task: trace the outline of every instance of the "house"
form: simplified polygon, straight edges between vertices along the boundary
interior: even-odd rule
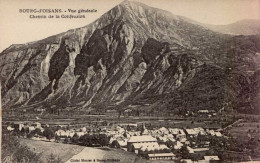
[[[169,139],[166,137],[165,137],[160,136],[158,139],[161,141],[165,142]]]
[[[171,160],[175,159],[175,155],[172,153],[155,153],[153,154],[148,154],[149,160]]]
[[[117,141],[121,148],[126,148],[127,146],[127,139],[121,139],[117,140]]]
[[[217,137],[221,137],[222,135],[219,131],[217,132],[215,132],[215,134]]]
[[[187,134],[190,136],[194,136],[198,134],[198,132],[197,132],[193,129],[186,129]]]
[[[191,147],[187,146],[187,149],[190,154],[193,154],[194,152],[194,151]]]
[[[132,112],[132,110],[131,109],[127,109],[124,111],[124,115],[131,116]]]
[[[175,128],[170,128],[169,130],[171,134],[174,134],[172,135],[177,136],[179,133],[179,129]]]
[[[166,127],[162,127],[158,130],[162,132],[160,133],[168,134],[169,133],[168,129],[164,128]]]
[[[130,126],[131,127],[135,127],[139,126],[135,123],[120,123],[119,126],[124,127]]]
[[[36,128],[33,126],[29,126],[28,128],[29,132],[30,134],[30,132],[35,130]]]
[[[12,131],[16,128],[13,128],[10,126],[8,126],[7,129],[8,131]]]
[[[25,125],[21,122],[16,122],[13,124],[13,128],[17,130],[21,131],[24,126]]]
[[[213,130],[209,130],[207,131],[211,136],[215,136],[215,131]]]
[[[133,144],[136,143],[148,143],[157,142],[157,139],[149,135],[145,135],[141,136],[134,136],[130,137],[130,138],[127,143],[127,151],[132,151],[133,153]]]
[[[42,108],[41,108],[37,108],[33,110],[36,112],[45,112],[47,110]]]
[[[80,137],[86,134],[85,132],[75,132],[75,134],[76,134]]]
[[[204,156],[205,161],[216,161],[220,160],[218,156]]]
[[[208,151],[210,149],[208,148],[196,148],[192,150],[195,152],[201,152]]]
[[[118,116],[118,114],[117,110],[112,109],[110,110],[110,109],[105,111],[107,112],[105,114],[109,116]]]
[[[133,143],[132,147],[133,145],[132,151],[136,153],[137,154],[140,152],[138,151],[142,149],[140,148],[143,148],[142,152],[143,151],[145,150],[146,147],[146,149],[151,148],[155,146],[159,146],[160,145],[156,142],[146,142],[144,143]]]
[[[144,151],[142,152],[147,151],[149,151],[154,153],[157,149],[157,151],[164,150],[170,150],[167,146],[163,144],[159,145],[158,143],[147,143],[143,145],[140,149],[140,151]]]
[[[185,130],[179,129],[179,134],[175,137],[178,138],[179,140],[187,137],[186,136],[186,135],[184,131]]]
[[[41,123],[37,122],[34,123],[30,126],[34,126],[36,128],[41,128]]]
[[[209,110],[199,110],[198,113],[202,113],[206,114],[209,113]]]
[[[143,132],[142,131],[142,135],[149,135],[149,131],[145,128]]]
[[[184,145],[180,142],[178,140],[174,146],[174,149],[182,149],[180,148]]]
[[[190,159],[182,159],[181,162],[186,163],[192,163],[194,162]]]

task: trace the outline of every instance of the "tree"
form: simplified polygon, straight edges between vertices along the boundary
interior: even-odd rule
[[[189,158],[189,152],[186,146],[185,145],[181,147],[180,150],[177,151],[177,154],[181,157],[185,159],[185,158]]]
[[[175,143],[173,141],[169,140],[167,140],[166,143],[165,143],[167,147],[172,148],[173,148]]]
[[[76,132],[71,139],[72,142],[77,144],[79,141],[79,137]]]
[[[66,137],[64,140],[64,142],[66,145],[69,141],[70,140]]]
[[[126,128],[127,131],[131,131],[131,128],[128,124]]]
[[[111,143],[111,147],[114,148],[120,148],[120,147],[119,143],[115,140]]]
[[[109,142],[109,140],[107,136],[108,135],[102,134],[100,134],[99,137],[99,144],[102,146],[107,146]]]
[[[52,153],[51,153],[47,159],[49,163],[60,163],[63,161],[58,157],[60,156],[57,156]]]
[[[56,142],[60,142],[61,138],[56,134],[55,135],[55,140]]]
[[[123,135],[126,139],[127,135],[126,132],[125,131]]]
[[[35,133],[33,134],[42,135],[43,135],[42,131],[38,128],[37,128],[33,131],[31,131]]]
[[[24,136],[26,132],[25,131],[24,127],[23,127],[20,132],[21,136]]]
[[[50,128],[46,128],[43,133],[43,137],[44,135],[47,139],[51,140],[50,139],[54,138],[55,134],[53,130]]]

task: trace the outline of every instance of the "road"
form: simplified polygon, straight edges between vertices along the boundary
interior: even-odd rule
[[[224,130],[230,127],[231,127],[236,124],[243,121],[243,119],[238,119],[238,120],[224,128],[222,129]]]

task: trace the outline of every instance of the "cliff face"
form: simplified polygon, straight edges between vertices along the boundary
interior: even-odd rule
[[[115,105],[120,108],[133,104],[154,104],[154,108],[161,107],[168,109],[183,107],[198,109],[209,107],[213,109],[220,109],[223,105],[228,103],[233,106],[240,97],[241,91],[257,77],[250,77],[259,67],[259,36],[243,36],[233,37],[216,33],[196,24],[189,23],[184,19],[165,11],[149,7],[140,3],[126,1],[117,6],[87,26],[56,35],[37,42],[20,45],[13,45],[0,54],[0,70],[1,76],[3,104],[5,108],[30,107],[48,107],[64,108],[73,106],[87,109],[88,107],[105,108],[109,105]]]

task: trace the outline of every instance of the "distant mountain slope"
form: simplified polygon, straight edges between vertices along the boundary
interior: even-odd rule
[[[256,35],[260,34],[260,20],[258,19],[244,19],[231,24],[225,25],[209,25],[205,24],[204,26],[205,26],[214,31],[226,34],[239,35]]]
[[[182,17],[174,15],[166,11],[150,7],[138,2],[125,1],[103,15],[96,21],[84,27],[72,30],[38,41],[21,45],[13,45],[5,50],[0,55],[0,72],[1,76],[3,104],[3,108],[42,108],[53,109],[78,108],[87,109],[91,108],[102,109],[112,106],[121,109],[133,104],[141,106],[148,104],[154,110],[162,109],[173,110],[177,108],[188,109],[219,109],[225,106],[239,109],[238,101],[244,104],[252,100],[240,94],[249,86],[252,80],[257,81],[258,75],[252,76],[259,67],[260,36],[233,36],[218,33],[200,25],[193,23]],[[249,109],[254,110],[258,106],[250,105]],[[251,96],[258,91],[252,91]]]

